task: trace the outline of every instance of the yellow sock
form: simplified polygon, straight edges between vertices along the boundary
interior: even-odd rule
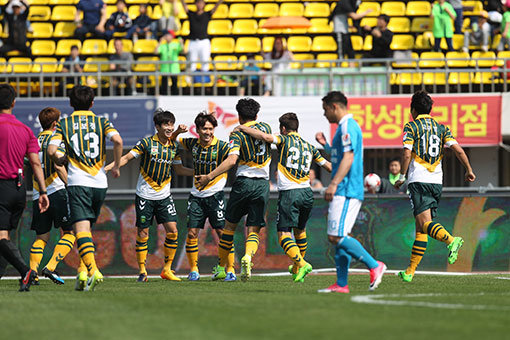
[[[300,251],[301,256],[304,258],[307,250],[307,237],[306,232],[303,232],[300,234],[295,235],[295,242],[298,247]]]
[[[167,233],[164,245],[164,251],[165,259],[164,270],[166,271],[170,271],[171,269],[172,263],[174,259],[178,244],[177,237],[178,239],[178,233]]]
[[[77,273],[86,272],[87,272],[87,268],[84,263],[82,259],[80,257],[80,263],[77,269]]]
[[[42,259],[44,250],[46,243],[44,240],[40,239],[36,239],[33,244],[30,251],[30,269],[37,271],[40,263]]]
[[[46,266],[50,271],[54,271],[59,263],[59,262],[63,260],[72,249],[74,245],[76,238],[73,234],[66,233],[68,234],[64,234],[55,247],[53,254],[50,260]]]
[[[227,230],[223,230],[223,232],[219,241],[218,247],[219,263],[220,266],[225,267],[228,262],[228,258],[230,253],[233,248],[233,240],[235,231]]]
[[[235,266],[234,268],[235,262],[235,250],[233,246],[228,256],[226,268],[226,272],[229,273],[235,273]]]
[[[298,247],[292,238],[287,236],[281,236],[279,240],[281,246],[285,252],[288,257],[292,260],[295,266],[300,267],[304,266],[305,262],[303,259],[301,255]]]
[[[94,256],[95,250],[94,245],[92,240],[92,236],[91,232],[79,232],[76,236],[78,248],[79,253],[81,258],[87,269],[89,276],[93,275],[96,270],[98,269],[96,263],[95,258],[95,254]]]
[[[428,221],[430,222],[426,222],[423,226],[423,232],[427,233],[430,236],[437,240],[445,243],[449,245],[453,240],[453,238],[444,228],[441,224],[433,221]]]
[[[405,273],[414,275],[417,268],[423,257],[427,247],[428,238],[427,234],[417,232],[416,234],[415,241],[412,248],[410,263]]]
[[[258,233],[254,232],[250,232],[246,240],[245,250],[245,254],[250,256],[253,257],[257,251],[258,249],[259,241],[259,237]]]
[[[198,272],[198,238],[196,238],[192,239],[188,236],[186,240],[186,253],[190,267],[190,271],[194,271]]]
[[[139,237],[137,234],[136,241],[136,247],[135,245],[136,251],[137,261],[139,265],[139,273],[142,274],[147,274],[146,267],[146,260],[148,252],[148,237],[143,237],[145,238]]]

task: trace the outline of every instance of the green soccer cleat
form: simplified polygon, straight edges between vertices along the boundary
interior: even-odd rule
[[[464,240],[460,237],[454,237],[453,241],[446,247],[448,248],[450,252],[448,258],[449,265],[450,264],[454,264],[456,261],[458,257],[458,253],[464,242]]]
[[[293,272],[293,269],[294,265],[289,265],[288,269],[290,274],[292,275],[292,279],[294,282],[296,275],[297,274]]]
[[[243,281],[247,281],[250,279],[251,275],[251,270],[253,266],[253,264],[251,261],[251,256],[247,255],[244,255],[241,260],[241,280]]]
[[[223,280],[225,279],[227,275],[225,269],[225,267],[222,267],[218,265],[215,265],[217,266],[213,267],[212,274],[212,280],[214,281],[219,280]]]
[[[299,268],[298,272],[295,277],[294,280],[294,282],[304,282],[304,278],[310,273],[311,273],[313,269],[312,266],[308,263],[306,263],[303,267]]]
[[[405,282],[411,282],[413,278],[413,274],[406,274],[405,271],[400,271],[399,273],[398,271],[398,276]]]
[[[96,270],[93,275],[89,278],[88,277],[86,288],[85,286],[85,291],[94,291],[95,288],[98,284],[103,282],[103,276],[100,272],[99,270]]]
[[[75,290],[79,291],[83,291],[84,290],[87,283],[88,276],[86,271],[81,271],[83,272],[79,272],[76,278],[75,289]]]

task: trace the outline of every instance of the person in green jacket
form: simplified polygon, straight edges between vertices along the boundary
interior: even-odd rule
[[[178,75],[180,72],[180,65],[178,62],[178,56],[183,50],[182,38],[176,38],[176,33],[172,30],[168,30],[162,37],[156,49],[156,53],[160,55],[160,61],[171,63],[160,63],[160,72],[163,74],[161,84],[160,93],[164,95],[168,95],[168,80],[171,79],[171,85],[170,94],[174,95],[178,94],[178,90],[177,86],[178,82]]]
[[[448,51],[453,51],[452,39],[453,35],[453,21],[456,17],[456,13],[451,4],[444,0],[440,0],[433,5],[431,17],[433,18],[433,35],[435,39],[434,50],[436,51],[440,51],[440,47],[441,39],[445,37],[448,48]]]

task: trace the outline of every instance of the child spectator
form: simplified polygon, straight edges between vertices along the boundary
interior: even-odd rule
[[[239,84],[241,85],[239,95],[243,97],[247,93],[251,96],[255,95],[259,95],[260,83],[260,77],[256,75],[252,75],[248,76],[244,76]],[[255,72],[259,72],[260,68],[255,64],[255,54],[248,54],[247,59],[245,65],[243,69],[244,71]]]
[[[168,80],[171,79],[171,90],[170,94],[174,95],[178,94],[178,90],[177,86],[178,80],[178,75],[180,72],[180,65],[178,62],[178,57],[183,49],[182,39],[180,38],[176,39],[176,35],[173,30],[169,30],[162,37],[155,51],[160,57],[160,61],[171,63],[160,63],[160,71],[163,75],[161,84],[160,93],[164,95],[168,95]]]
[[[453,9],[452,5],[448,3],[444,0],[438,0],[438,2],[433,5],[431,17],[433,18],[433,35],[435,39],[434,50],[436,51],[440,51],[440,47],[441,39],[445,37],[448,48],[448,51],[453,51],[452,39],[453,35],[453,27],[452,20],[455,20],[456,16],[455,10]]]
[[[144,35],[145,39],[149,39],[156,34],[156,24],[147,14],[147,4],[141,4],[139,8],[139,15],[133,22],[133,26],[129,30],[126,36],[127,40],[132,38],[135,43],[138,39],[139,35]]]
[[[78,76],[72,77],[66,77],[66,84],[71,84],[80,85],[80,79],[79,74],[83,72],[82,63],[83,63],[80,57],[79,53],[79,49],[77,45],[73,45],[71,48],[70,55],[65,59],[65,63],[62,69],[62,72],[72,74]]]
[[[126,5],[125,0],[117,0],[116,5],[117,11],[112,14],[106,24],[107,30],[105,34],[107,39],[111,39],[116,32],[128,32],[132,25],[133,24],[131,19],[126,11]]]

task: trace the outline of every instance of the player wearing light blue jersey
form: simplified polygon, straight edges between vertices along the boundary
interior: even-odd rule
[[[336,292],[341,293],[349,293],[347,281],[350,262],[352,257],[364,263],[370,269],[370,291],[374,290],[380,283],[386,268],[385,264],[374,259],[355,238],[348,236],[353,227],[364,197],[363,174],[363,143],[361,129],[351,114],[347,112],[347,99],[343,93],[338,91],[331,91],[322,99],[323,103],[324,114],[330,123],[339,123],[331,146],[327,145],[323,134],[319,133],[317,137],[318,142],[325,145],[326,150],[331,152],[332,174],[332,180],[325,192],[325,199],[330,202],[328,212],[328,239],[336,248],[335,259],[337,271],[337,282],[326,289],[318,290],[322,293]]]

